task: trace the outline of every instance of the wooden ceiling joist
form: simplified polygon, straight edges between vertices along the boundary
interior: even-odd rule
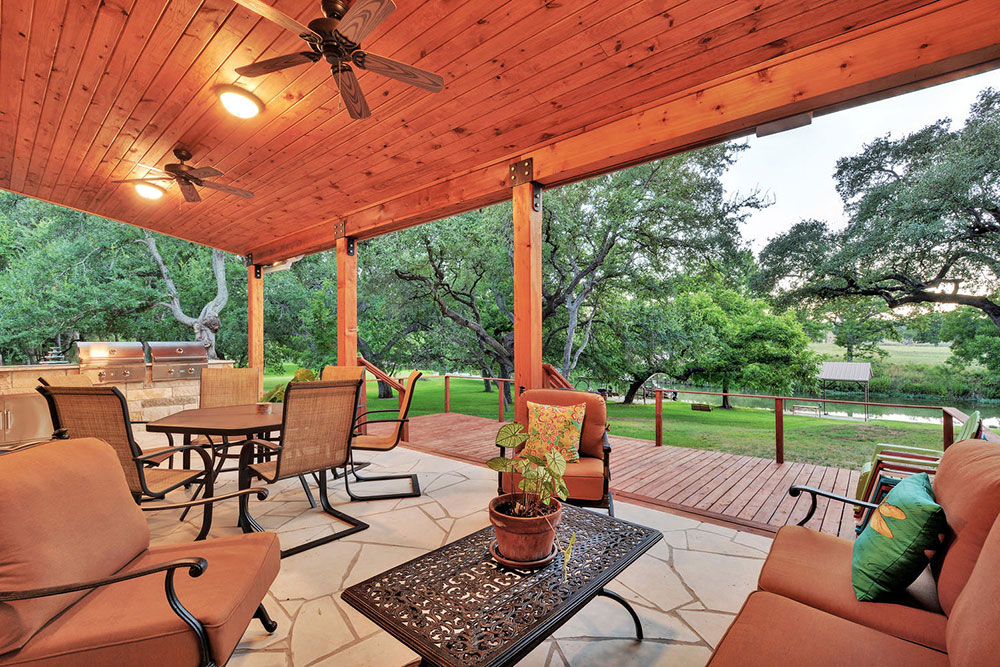
[[[942,6],[926,6],[909,16],[838,39],[836,44],[777,58],[749,71],[738,72],[705,86],[609,123],[504,159],[488,166],[320,224],[254,249],[255,261],[268,262],[331,247],[335,239],[334,222],[345,222],[346,235],[363,239],[510,199],[510,186],[507,168],[511,161],[532,157],[536,182],[552,187],[753,131],[757,125],[806,111],[820,110],[881,91],[888,91],[1000,59],[1000,47],[995,34],[980,29],[1000,30],[1000,17],[989,0],[975,0]],[[887,43],[894,45],[890,52],[884,51]]]
[[[752,131],[755,125],[806,111],[818,111],[984,65],[1000,58],[1000,24],[994,0],[562,0],[396,0],[399,8],[371,35],[364,48],[444,75],[447,88],[437,96],[364,71],[358,77],[373,112],[369,120],[350,121],[323,65],[305,65],[254,79],[239,78],[235,67],[301,49],[300,39],[228,0],[27,0],[0,4],[0,170],[2,188],[269,262],[334,247],[339,222],[347,235],[366,238],[509,199],[508,163],[531,156],[535,180],[550,187]],[[146,174],[142,164],[163,167],[178,144],[194,153],[193,165],[211,164],[227,173],[220,181],[256,192],[252,201],[204,190],[201,204],[183,204],[175,186],[155,205],[137,198],[131,188],[112,181]],[[267,105],[264,113],[249,121],[238,121],[221,110],[214,93],[215,86],[234,83],[252,91]],[[267,0],[303,23],[319,14],[318,0]]]

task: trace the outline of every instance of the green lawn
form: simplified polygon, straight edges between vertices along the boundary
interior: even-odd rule
[[[924,344],[914,345],[891,344],[878,346],[888,353],[887,361],[892,364],[944,364],[951,355],[950,346],[946,345],[937,346]],[[812,343],[809,348],[816,352],[827,355],[833,360],[844,359],[845,349],[832,344],[820,343]]]
[[[856,468],[869,458],[872,446],[880,442],[928,447],[941,447],[940,426],[890,421],[865,422],[789,415],[784,416],[786,460]],[[774,457],[774,412],[747,408],[737,408],[729,411],[717,409],[710,413],[694,412],[687,403],[667,401],[663,407],[664,444],[722,451],[768,458]],[[498,394],[484,393],[482,381],[451,378],[451,411],[496,419],[498,412]],[[608,407],[612,434],[653,440],[655,436],[654,404],[628,406],[611,402]],[[442,412],[444,408],[444,384],[441,378],[429,378],[419,382],[410,412],[413,416]],[[368,385],[369,409],[396,408],[397,399],[377,399],[376,384],[372,382]],[[265,379],[266,387],[280,381],[275,375]],[[508,407],[507,418],[512,416]]]

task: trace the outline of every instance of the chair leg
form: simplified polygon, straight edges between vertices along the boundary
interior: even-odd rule
[[[608,512],[610,517],[615,517],[614,510],[614,505],[613,494],[609,489],[608,494]]]
[[[206,538],[211,528],[213,513],[213,503],[208,503],[204,505],[202,526],[198,535],[196,536],[195,541],[200,541]],[[210,471],[205,471],[204,489],[205,497],[212,497],[214,486],[214,480]]]
[[[254,614],[254,618],[258,619],[269,634],[273,633],[277,627],[277,623],[271,619],[262,602]]]
[[[316,508],[316,502],[305,476],[306,475],[300,475],[298,476],[304,492],[310,505],[310,508]]]
[[[285,558],[368,529],[370,525],[365,522],[350,516],[335,509],[330,502],[328,494],[326,470],[320,470],[319,475],[319,488],[320,502],[324,512],[343,522],[348,524],[348,528],[289,549],[282,550],[280,558]]]
[[[406,492],[366,495],[355,494],[351,489],[346,467],[344,479],[347,492],[352,501],[380,500],[418,497],[422,495],[417,474],[403,474],[376,476],[364,476],[358,475],[356,466],[350,462],[350,474],[354,476],[358,483],[404,479],[410,480],[411,490]]]

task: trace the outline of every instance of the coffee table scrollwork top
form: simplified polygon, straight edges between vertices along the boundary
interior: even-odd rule
[[[557,530],[563,545],[574,531],[577,539],[569,566],[568,578],[564,579],[561,554],[549,565],[534,571],[511,569],[498,564],[490,557],[489,547],[495,536],[491,526],[344,590],[342,598],[421,656],[425,665],[492,667],[516,663],[597,595],[604,595],[622,603],[635,621],[638,639],[643,638],[639,619],[627,601],[603,587],[663,537],[659,531],[564,504],[563,520]]]

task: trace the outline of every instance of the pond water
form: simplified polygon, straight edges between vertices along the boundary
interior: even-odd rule
[[[994,430],[1000,429],[1000,404],[944,399],[898,398],[880,396],[871,398],[870,402],[953,407],[967,414],[979,409],[986,426]],[[941,411],[929,409],[909,408],[893,408],[869,406],[868,411],[869,418],[924,423],[941,424]],[[863,419],[865,415],[865,407],[861,405],[846,405],[827,402],[826,413],[835,416]],[[731,398],[733,406],[754,408],[773,409],[774,401],[769,399],[747,398]],[[680,392],[678,398],[680,402],[721,404],[721,396],[703,396],[684,393],[684,389],[678,388]],[[839,394],[828,394],[829,400],[863,400],[863,396]],[[786,409],[790,409],[790,405],[817,405],[816,401],[786,401]],[[821,399],[821,395],[814,393],[805,393],[798,396],[804,399]],[[694,391],[713,391],[708,388],[689,388]]]

